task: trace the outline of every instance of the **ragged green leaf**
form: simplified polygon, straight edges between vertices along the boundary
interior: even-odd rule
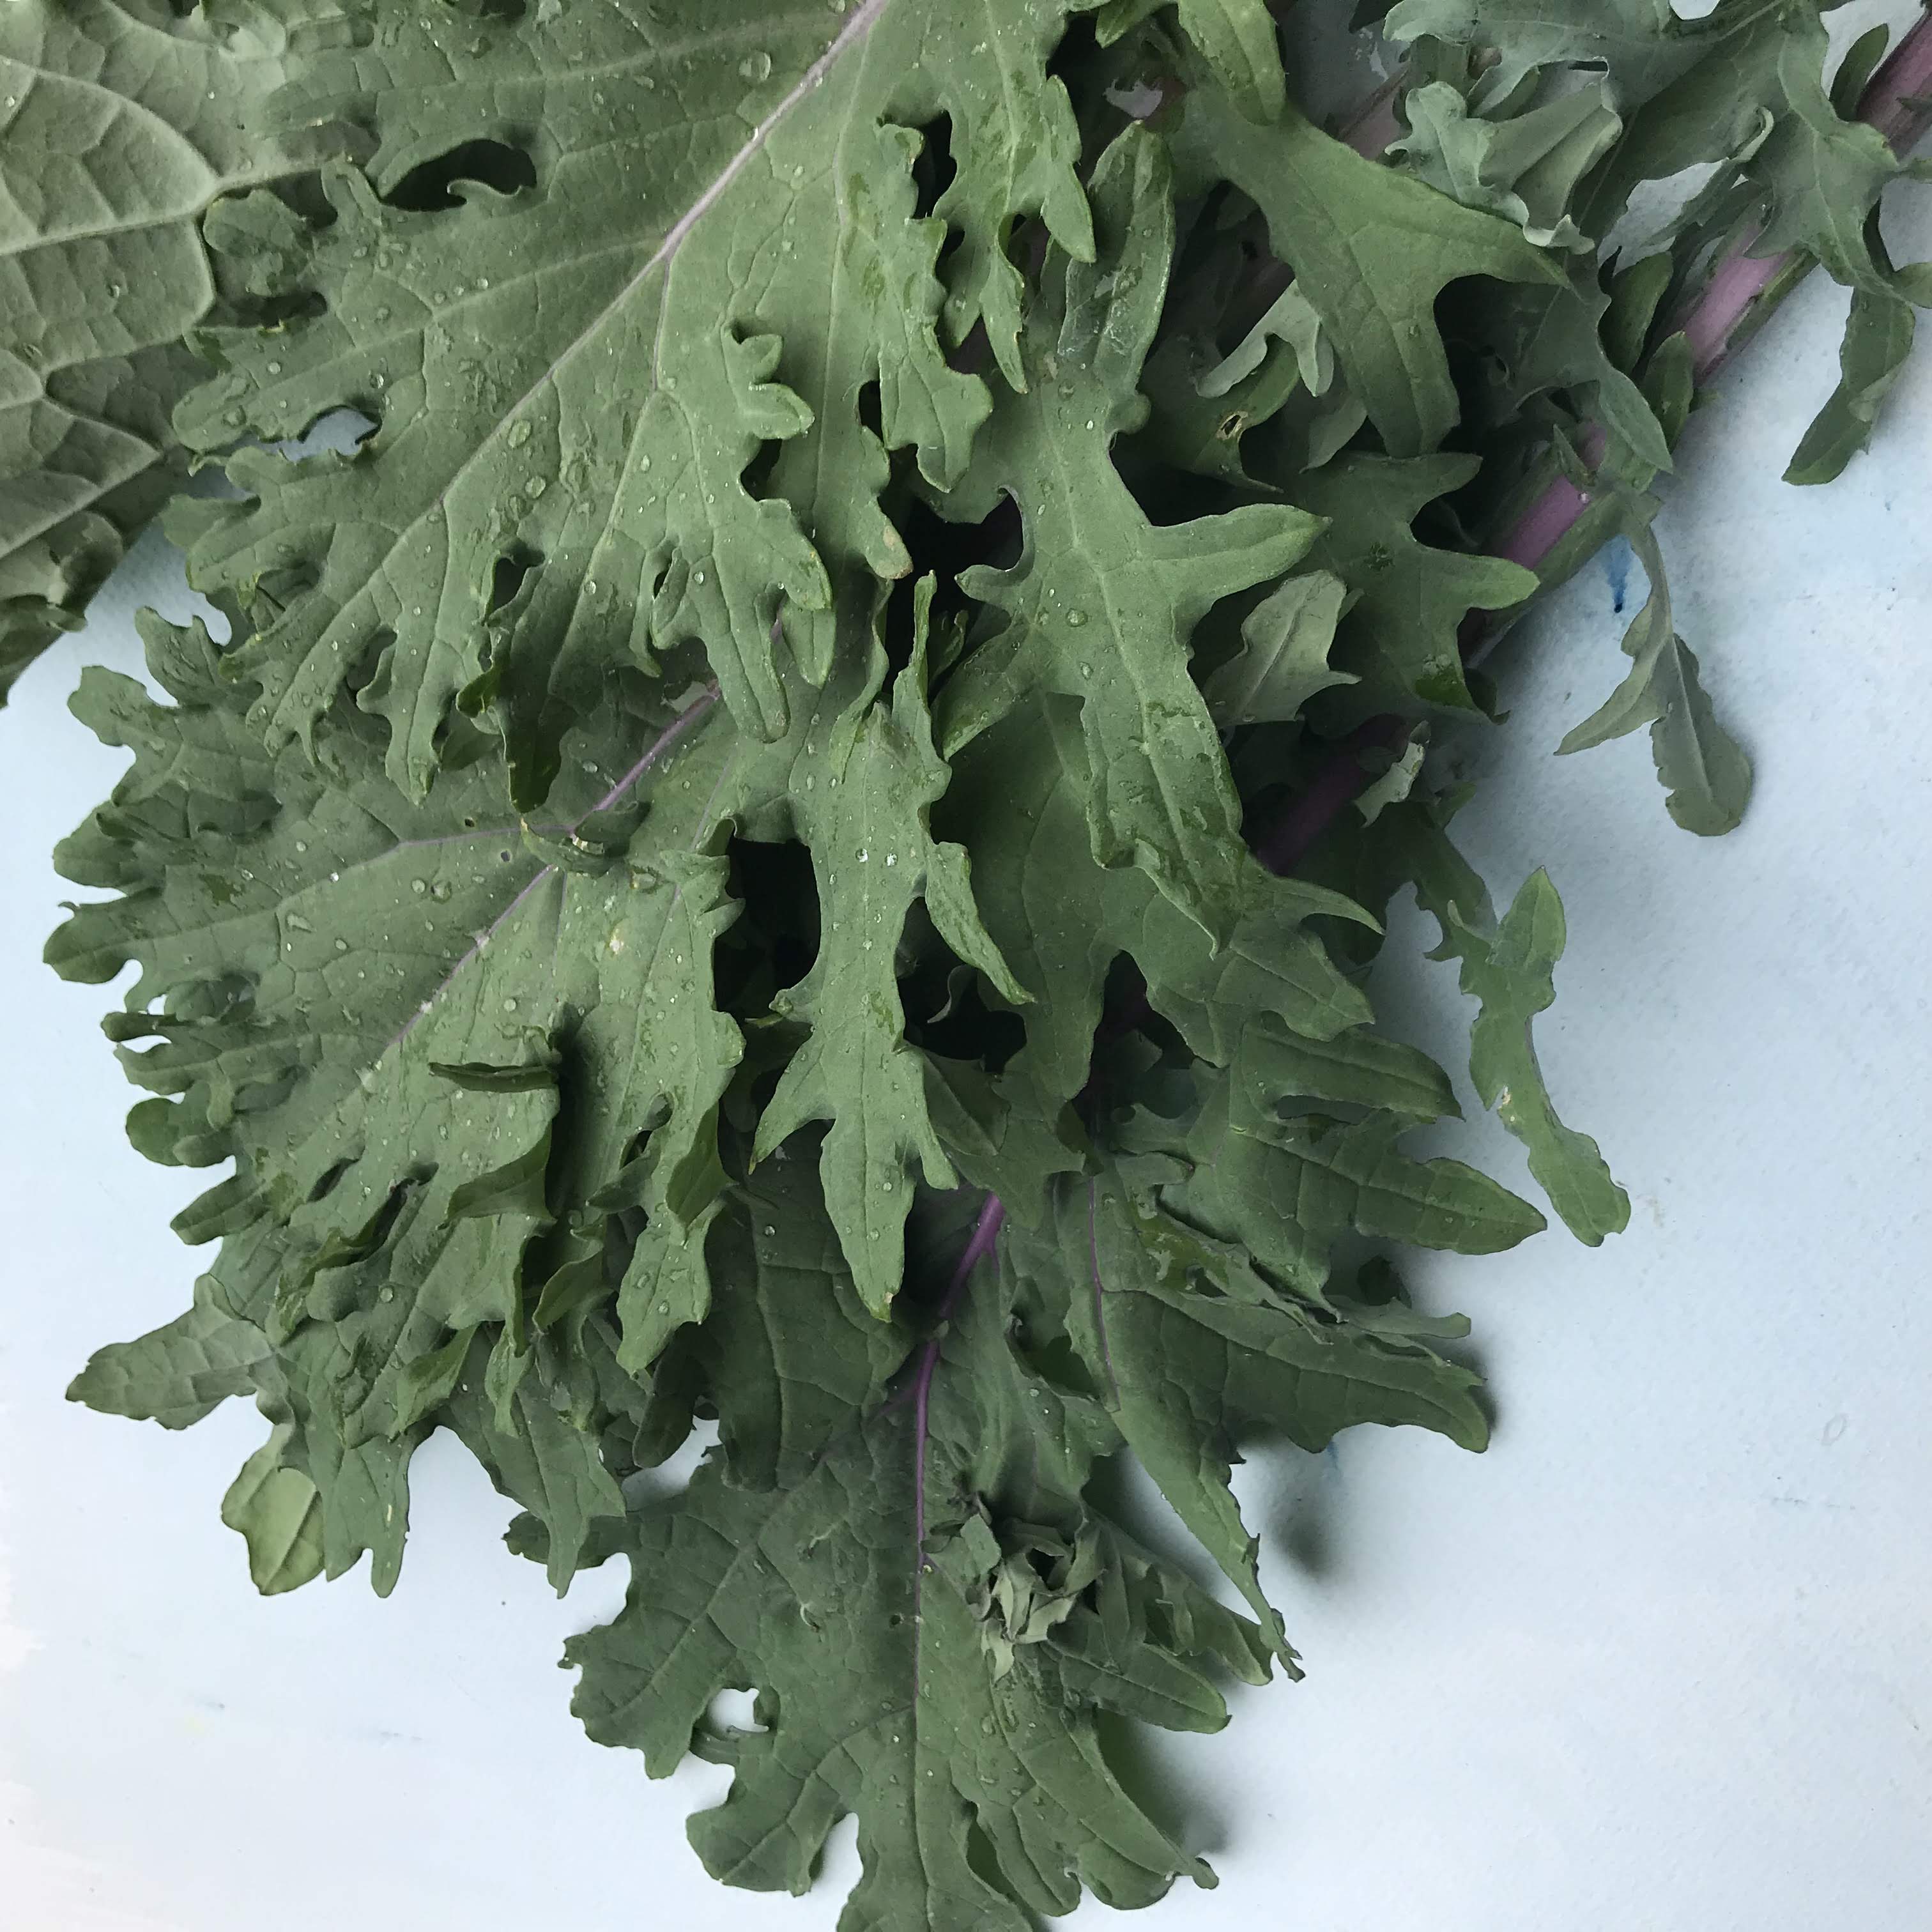
[[[1698,386],[1817,255],[1854,290],[1840,386],[1793,468],[1822,478],[1860,446],[1905,352],[1925,265],[1892,267],[1872,216],[1912,128],[1869,35],[1828,79],[1816,8],[1724,0],[1693,22],[1655,0],[1408,0],[1381,14],[1408,69],[1354,112],[1321,80],[1381,57],[1323,13],[1244,0],[16,0],[0,29],[8,76],[0,342],[14,352],[0,539],[0,672],[72,616],[190,448],[234,486],[173,506],[212,628],[146,621],[148,679],[88,672],[75,708],[130,764],[58,858],[85,894],[47,948],[69,979],[124,988],[105,1029],[141,1094],[127,1131],[148,1158],[213,1172],[175,1230],[209,1252],[187,1312],[92,1357],[74,1397],[177,1429],[245,1396],[266,1432],[220,1505],[265,1592],[359,1567],[386,1593],[404,1561],[415,1450],[446,1430],[518,1510],[506,1540],[555,1586],[622,1556],[626,1608],[569,1647],[586,1726],[663,1775],[694,1752],[732,1774],[690,1837],[728,1883],[800,1891],[848,1814],[863,1868],[841,1932],[1017,1932],[1095,1897],[1126,1908],[1213,1872],[1118,1772],[1122,1724],[1218,1730],[1227,1680],[1299,1676],[1294,1582],[1273,1603],[1230,1477],[1241,1456],[1318,1454],[1355,1423],[1418,1425],[1475,1450],[1488,1429],[1460,1318],[1411,1306],[1390,1246],[1497,1254],[1542,1229],[1542,1214],[1459,1156],[1456,1090],[1400,1029],[1372,967],[1412,889],[1474,1004],[1469,1070],[1564,1222],[1593,1244],[1629,1214],[1595,1143],[1557,1115],[1534,1046],[1566,937],[1554,888],[1535,872],[1499,922],[1428,785],[1504,713],[1530,626],[1481,664],[1492,623],[1627,536],[1652,579],[1624,686],[1564,748],[1648,723],[1680,823],[1723,830],[1748,784],[1675,632],[1649,526]],[[1121,1520],[1136,1468],[1232,1592],[1226,1603]],[[717,1436],[688,1484],[652,1474],[712,1423]],[[755,1692],[752,1730],[712,1716],[724,1690]],[[343,410],[319,454],[276,448]]]
[[[1808,430],[1786,472],[1786,481],[1808,483],[1828,481],[1868,442],[1877,409],[1909,355],[1915,328],[1913,300],[1888,257],[1877,223],[1880,196],[1901,173],[1901,161],[1877,130],[1850,117],[1825,86],[1826,38],[1820,26],[1788,39],[1780,51],[1777,75],[1791,110],[1753,158],[1750,172],[1769,190],[1771,217],[1752,248],[1758,254],[1802,247],[1853,292],[1840,352],[1840,379],[1836,390]],[[1852,73],[1873,63],[1880,44],[1871,41]]]
[[[1650,582],[1649,595],[1626,632],[1623,647],[1633,660],[1632,670],[1602,707],[1568,733],[1558,748],[1564,753],[1583,749],[1649,724],[1654,758],[1672,818],[1688,830],[1707,835],[1721,834],[1738,824],[1749,796],[1752,772],[1748,758],[1718,724],[1698,677],[1697,659],[1676,632],[1661,556],[1654,533],[1646,524],[1634,529],[1629,541]]]
[[[1342,976],[1305,926],[1318,915],[1356,920],[1366,916],[1340,895],[1269,877],[1250,859],[1241,868],[1241,911],[1220,948],[1139,870],[1096,866],[1082,847],[1078,788],[1084,764],[1072,730],[1015,717],[965,748],[944,808],[947,822],[977,827],[985,849],[975,873],[976,892],[991,932],[1031,1002],[1023,1011],[1026,1040],[1004,1069],[1005,1087],[1030,1089],[1030,1106],[1052,1120],[1084,1082],[1110,961],[1124,953],[1144,976],[1151,1006],[1178,1028],[1192,1051],[1223,1065],[1234,1055],[1246,1028],[1266,1018],[1307,1039],[1326,1040],[1371,1017],[1367,1000]]]
[[[320,1500],[314,1484],[305,1474],[279,1461],[280,1441],[277,1439],[251,1456],[223,1500],[223,1522],[243,1537],[247,1546],[250,1578],[262,1594],[278,1594],[313,1580],[322,1569]]]
[[[1233,1245],[1298,1296],[1319,1303],[1329,1278],[1335,1244],[1349,1232],[1472,1254],[1503,1252],[1544,1227],[1538,1211],[1478,1172],[1450,1158],[1414,1160],[1396,1144],[1416,1119],[1414,1063],[1390,1057],[1360,1064],[1352,1098],[1371,1110],[1351,1120],[1307,1108],[1308,1094],[1197,1067],[1192,1109],[1177,1118],[1142,1109],[1124,1129],[1128,1144],[1140,1152],[1172,1157],[1179,1166],[1160,1184],[1159,1198],[1181,1220]],[[1273,1070],[1293,1072],[1292,1060]]]
[[[1532,70],[1548,66],[1607,68],[1620,88],[1646,97],[1695,58],[1698,35],[1719,34],[1731,25],[1727,16],[1759,10],[1744,0],[1724,0],[1700,21],[1683,20],[1667,0],[1400,0],[1383,20],[1384,34],[1397,43],[1411,42],[1426,35],[1456,45],[1494,52],[1483,84],[1485,100],[1508,98]]]
[[[195,1304],[188,1312],[133,1342],[112,1345],[98,1352],[68,1389],[69,1397],[103,1412],[158,1422],[176,1430],[202,1420],[229,1396],[253,1392],[252,1369],[270,1352],[267,1340],[258,1328],[234,1316],[214,1301],[211,1282],[198,1285]]]
[[[1245,1248],[1204,1235],[1161,1209],[1150,1191],[1119,1175],[1059,1190],[1053,1219],[1039,1241],[1016,1246],[1016,1266],[1033,1280],[1083,1280],[1089,1293],[1070,1296],[1064,1322],[1100,1402],[1178,1514],[1236,1586],[1292,1666],[1280,1618],[1264,1596],[1256,1566],[1258,1541],[1246,1530],[1228,1486],[1228,1444],[1241,1437],[1276,1431],[1304,1450],[1318,1452],[1342,1429],[1359,1423],[1420,1424],[1478,1449],[1488,1436],[1472,1373],[1420,1348],[1405,1347],[1310,1306],[1276,1296],[1254,1273]]]
[[[1294,508],[1258,504],[1166,527],[1149,524],[1108,454],[1115,434],[1137,426],[1145,411],[1136,386],[1160,314],[1173,234],[1168,164],[1152,136],[1130,129],[1102,157],[1092,185],[1100,254],[1092,264],[1063,256],[1048,270],[1055,302],[1036,313],[1026,337],[1028,392],[1004,398],[982,432],[972,466],[943,506],[949,515],[979,520],[1009,495],[1021,511],[1024,548],[1010,570],[974,566],[960,584],[1005,620],[950,680],[939,704],[941,747],[949,758],[1018,704],[1049,696],[1078,700],[1088,766],[1088,828],[1094,859],[1104,867],[1136,866],[1217,940],[1228,932],[1242,890],[1238,804],[1208,706],[1189,672],[1188,642],[1195,625],[1217,600],[1282,573],[1305,555],[1318,526]]]
[[[1253,198],[1267,219],[1270,242],[1330,332],[1338,360],[1392,457],[1415,457],[1436,450],[1457,416],[1456,398],[1433,308],[1449,283],[1472,274],[1532,284],[1560,280],[1560,270],[1516,228],[1499,217],[1465,208],[1418,181],[1367,160],[1287,108],[1280,127],[1264,130],[1242,119],[1210,94],[1190,93],[1175,140],[1180,176],[1190,187],[1227,180]]]
[[[946,785],[947,768],[934,749],[924,690],[923,584],[920,628],[911,664],[896,680],[890,712],[866,704],[832,725],[831,744],[806,782],[818,789],[792,801],[793,820],[815,854],[824,935],[811,974],[774,1003],[779,1013],[803,1021],[810,1030],[761,1116],[754,1154],[763,1159],[812,1120],[832,1121],[820,1158],[828,1204],[867,1305],[882,1314],[897,1290],[903,1268],[902,1232],[916,1173],[933,1187],[950,1187],[956,1180],[928,1117],[918,1059],[904,1046],[896,959],[909,914],[921,902],[943,940],[1010,1000],[1027,998],[980,919],[964,848],[930,837],[926,817]]]
[[[691,850],[710,835],[706,809],[734,739],[706,692],[670,717],[614,717],[601,745],[582,744],[572,785],[587,808],[562,830],[568,839],[663,788],[656,817],[667,849],[575,872],[540,859],[502,820],[500,767],[450,771],[422,807],[409,806],[382,776],[379,744],[358,722],[332,738],[333,782],[290,746],[271,760],[248,734],[247,699],[203,629],[149,626],[151,668],[178,702],[160,706],[131,680],[91,673],[76,705],[100,735],[137,750],[115,800],[62,848],[69,874],[126,896],[80,909],[49,945],[50,961],[70,978],[103,980],[133,959],[142,972],[113,1029],[131,1077],[163,1098],[136,1110],[140,1142],[154,1157],[202,1166],[232,1155],[237,1168],[177,1223],[190,1240],[260,1229],[228,1307],[292,1355],[260,1387],[298,1457],[406,1455],[423,1414],[418,1364],[481,1323],[520,1354],[544,1269],[572,1257],[544,1253],[542,1242],[623,1243],[600,1204],[645,1144],[637,1198],[663,1233],[703,1208],[680,1184],[701,1151],[738,1054],[736,1029],[710,1010],[710,956],[725,908],[722,862]],[[584,1100],[558,1128],[563,1084]],[[90,1400],[106,1390],[98,1375],[76,1392]]]
[[[1411,526],[1426,505],[1470,480],[1478,466],[1474,458],[1445,454],[1402,463],[1370,455],[1350,456],[1300,477],[1293,486],[1298,501],[1328,522],[1313,555],[1356,594],[1337,631],[1339,661],[1380,697],[1404,694],[1436,705],[1473,709],[1459,644],[1460,626],[1471,610],[1504,610],[1526,599],[1536,587],[1533,574],[1501,558],[1462,554],[1418,541]]]
[[[1286,85],[1274,14],[1266,0],[1105,0],[1094,23],[1102,45],[1108,45],[1171,3],[1178,23],[1241,112],[1256,121],[1268,124],[1279,118],[1286,97]]]
[[[246,290],[224,286],[198,232],[201,217],[220,197],[304,176],[324,154],[356,148],[347,130],[286,124],[270,110],[271,99],[321,36],[322,5],[284,3],[230,18],[227,8],[160,5],[153,0],[21,0],[0,10],[0,694],[55,636],[76,628],[91,596],[186,473],[185,458],[169,421],[174,404],[206,374],[182,338]]]
[[[1593,1139],[1562,1124],[1550,1101],[1530,1037],[1530,1022],[1554,1000],[1552,971],[1565,944],[1562,908],[1546,873],[1538,872],[1526,881],[1493,934],[1471,926],[1457,908],[1446,908],[1449,943],[1462,958],[1462,989],[1482,1002],[1472,1037],[1471,1072],[1480,1099],[1529,1149],[1531,1170],[1572,1233],[1592,1246],[1628,1225],[1628,1196],[1612,1179]]]
[[[654,1774],[672,1770],[692,1743],[734,1772],[727,1801],[692,1821],[692,1840],[713,1874],[755,1890],[803,1890],[826,1833],[842,1814],[856,1813],[863,1875],[841,1919],[850,1932],[907,1926],[1024,1928],[1031,1913],[1070,1910],[1083,1883],[1121,1906],[1151,1903],[1181,1871],[1211,1883],[1211,1874],[1154,1826],[1120,1787],[1100,1753],[1095,1715],[1105,1708],[1178,1729],[1217,1730],[1226,1717],[1210,1666],[1258,1680],[1267,1666],[1255,1632],[1082,1502],[1094,1460],[1118,1438],[1099,1402],[1046,1379],[1022,1354],[1010,1328],[1012,1285],[986,1268],[957,1322],[929,1344],[906,1336],[904,1377],[884,1400],[822,1405],[818,1428],[796,1427],[772,1478],[729,1480],[730,1463],[708,1462],[685,1492],[632,1516],[632,1588],[616,1621],[571,1643],[567,1660],[583,1672],[574,1706],[595,1738],[640,1750]],[[1015,1642],[999,1575],[1012,1547],[1078,1549],[1089,1581],[1028,1641]],[[818,1353],[831,1381],[857,1394],[870,1385],[862,1328],[845,1324],[825,1336]],[[713,1732],[702,1720],[718,1690],[757,1685],[759,1731]],[[720,1404],[728,1441],[740,1426],[740,1398]]]
[[[1238,724],[1267,721],[1291,722],[1299,717],[1311,698],[1323,690],[1354,681],[1350,674],[1331,668],[1328,659],[1339,620],[1351,594],[1348,585],[1329,572],[1316,570],[1292,575],[1254,608],[1242,624],[1240,650],[1205,682],[1204,689],[1218,726],[1225,732]]]
[[[1409,130],[1391,151],[1403,155],[1415,176],[1468,206],[1496,214],[1518,224],[1529,241],[1541,247],[1588,251],[1594,245],[1571,218],[1569,205],[1580,181],[1616,142],[1622,124],[1601,87],[1583,87],[1498,122],[1472,116],[1462,95],[1448,83],[1437,82],[1410,92],[1404,104]]]
[[[830,20],[823,4],[706,2],[642,14],[588,6],[473,16],[412,8],[366,44],[311,64],[290,110],[366,125],[376,143],[367,170],[326,178],[333,220],[291,237],[277,286],[326,292],[326,310],[268,335],[226,330],[203,337],[224,370],[184,406],[183,432],[197,449],[299,430],[330,408],[357,407],[379,424],[353,457],[289,464],[243,450],[228,466],[248,501],[202,506],[178,523],[198,582],[244,590],[278,563],[302,565],[304,582],[248,648],[262,730],[305,734],[362,662],[380,657],[382,672],[366,701],[388,724],[391,776],[415,796],[432,782],[438,731],[478,680],[507,734],[517,800],[532,806],[550,789],[563,733],[591,706],[614,655],[644,665],[699,638],[739,728],[770,738],[787,724],[776,632],[822,678],[832,654],[832,578],[894,580],[910,568],[903,538],[879,506],[891,450],[907,449],[938,486],[956,480],[988,402],[982,381],[948,367],[943,346],[982,320],[1000,366],[1015,380],[1022,280],[1004,246],[1011,224],[1034,213],[1077,256],[1093,248],[1067,97],[1040,64],[1064,17],[1059,0],[1001,0],[996,8],[868,0]],[[933,214],[914,220],[919,127],[949,114],[958,170]],[[422,210],[406,190],[418,171],[479,142],[496,151],[484,174]],[[532,560],[517,600],[488,632],[484,625],[499,560]],[[772,491],[747,490],[747,466],[778,448]],[[964,237],[943,281],[934,262],[949,228]],[[878,383],[879,428],[863,420],[858,392]],[[503,137],[517,128],[543,130],[526,148]]]
[[[1546,874],[1539,871],[1526,880],[1498,924],[1481,880],[1448,836],[1446,825],[1454,803],[1418,797],[1384,816],[1377,833],[1384,880],[1412,884],[1419,905],[1437,921],[1441,941],[1430,957],[1459,960],[1460,991],[1480,1002],[1471,1034],[1469,1071],[1480,1099],[1528,1149],[1531,1171],[1572,1234],[1592,1246],[1628,1226],[1630,1204],[1592,1138],[1564,1124],[1556,1112],[1538,1062],[1532,1032],[1533,1022],[1554,1000],[1553,970],[1564,951],[1565,925],[1562,905]]]

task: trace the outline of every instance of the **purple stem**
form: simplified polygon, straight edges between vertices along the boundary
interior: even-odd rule
[[[1756,258],[1748,254],[1757,230],[1744,236],[1718,267],[1679,324],[1690,343],[1697,381],[1703,382],[1729,358],[1740,325],[1772,283],[1795,262],[1796,251]],[[1932,14],[1906,33],[1867,85],[1858,105],[1858,117],[1875,128],[1901,153],[1916,142],[1932,124]],[[1291,868],[1370,779],[1356,755],[1361,746],[1346,740],[1272,835],[1257,849],[1273,870]],[[1594,500],[1591,491],[1560,476],[1487,548],[1488,554],[1533,569],[1540,567]],[[1392,88],[1376,95],[1345,136],[1360,148],[1381,129],[1394,126]],[[1579,454],[1593,471],[1600,460],[1607,441],[1601,426],[1592,424],[1580,441]],[[1368,742],[1384,742],[1402,728],[1400,719],[1385,716],[1370,719],[1354,734],[1374,734]],[[1471,612],[1460,638],[1466,658],[1481,640],[1486,625],[1482,613]]]
[[[626,794],[691,726],[705,715],[719,698],[719,686],[715,680],[704,687],[697,698],[669,724],[628,772],[616,781],[597,802],[566,828],[573,832],[590,818],[611,807]]]
[[[1690,344],[1697,381],[1704,382],[1727,360],[1739,328],[1769,286],[1793,263],[1796,250],[1754,257],[1748,252],[1760,230],[1754,228],[1742,237],[1719,265],[1678,324]],[[1917,142],[1932,122],[1932,15],[1927,15],[1906,33],[1869,82],[1858,103],[1858,118],[1877,129],[1901,154]],[[1508,531],[1490,546],[1490,554],[1535,568],[1580,518],[1591,498],[1565,478],[1557,478]],[[1582,453],[1594,468],[1604,448],[1602,431],[1594,426]]]
[[[1734,345],[1733,337],[1766,290],[1798,257],[1796,250],[1758,256],[1749,253],[1762,228],[1755,226],[1741,237],[1712,276],[1700,298],[1682,321],[1699,381],[1705,380],[1726,359]],[[1871,78],[1859,100],[1856,117],[1874,128],[1902,154],[1926,133],[1932,94],[1932,15],[1927,16],[1906,33]]]
[[[1366,158],[1374,159],[1380,156],[1406,130],[1396,106],[1403,76],[1400,71],[1377,88],[1339,131],[1338,138]]]
[[[916,1562],[922,1571],[925,1567],[923,1552],[926,1521],[925,1486],[928,1402],[931,1386],[944,1342],[946,1325],[961,1302],[974,1268],[992,1252],[1005,1216],[1004,1205],[998,1194],[989,1192],[985,1198],[968,1244],[961,1256],[939,1310],[934,1333],[922,1348],[912,1384],[916,1450],[914,1504]]]
[[[1370,748],[1398,749],[1409,728],[1397,716],[1385,714],[1369,718],[1341,742],[1309,786],[1255,845],[1258,858],[1277,875],[1291,872],[1370,780],[1359,755]],[[1680,325],[1689,340],[1698,381],[1704,381],[1726,358],[1737,328],[1768,286],[1792,261],[1795,251],[1760,258],[1748,254],[1756,230],[1745,234],[1714,272]],[[1932,13],[1906,32],[1872,77],[1858,102],[1858,115],[1903,154],[1932,127]],[[999,1196],[988,1192],[940,1309],[938,1328],[922,1350],[912,1385],[915,1415],[915,1550],[920,1570],[924,1569],[925,1476],[928,1401],[946,1322],[957,1309],[974,1267],[992,1250],[1006,1212]],[[1488,554],[1534,568],[1544,560],[1589,507],[1592,495],[1564,476],[1554,481],[1509,529],[1490,544]],[[1380,154],[1399,134],[1399,74],[1374,94],[1342,131],[1341,138],[1365,156]],[[1120,1012],[1102,1022],[1096,1042],[1117,1037],[1150,1012],[1144,984]],[[1579,452],[1592,470],[1600,461],[1607,441],[1600,425],[1588,425]],[[1466,657],[1483,634],[1479,613],[1472,612],[1460,638]],[[1091,1072],[1082,1099],[1094,1091]]]
[[[635,764],[593,806],[562,828],[566,834],[574,834],[584,823],[622,798],[718,699],[718,687],[714,681],[664,729]],[[542,867],[460,957],[385,1048],[386,1053],[399,1046],[412,1033],[448,986],[481,956],[493,938],[556,868],[548,863]]]
[[[1910,29],[1876,72],[1862,95],[1857,110],[1858,117],[1876,128],[1895,150],[1903,154],[1924,136],[1932,118],[1932,14]]]
[[[1405,722],[1390,713],[1369,718],[1337,746],[1334,754],[1306,788],[1290,805],[1255,848],[1257,856],[1269,871],[1279,875],[1291,872],[1336,817],[1368,783],[1370,774],[1360,764],[1360,753],[1371,749],[1398,750],[1408,733]]]

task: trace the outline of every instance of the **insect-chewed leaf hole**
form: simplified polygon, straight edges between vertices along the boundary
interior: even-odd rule
[[[382,198],[392,206],[415,212],[458,208],[464,198],[457,191],[464,184],[478,184],[506,196],[536,188],[536,172],[534,160],[524,148],[506,140],[485,138],[465,142],[410,169]]]

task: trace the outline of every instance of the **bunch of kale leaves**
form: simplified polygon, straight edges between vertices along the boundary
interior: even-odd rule
[[[64,628],[158,505],[230,634],[145,620],[154,683],[90,671],[75,709],[134,763],[59,861],[94,888],[49,947],[70,978],[140,974],[107,1028],[143,1099],[129,1132],[156,1161],[231,1168],[176,1223],[214,1254],[187,1315],[94,1358],[76,1395],[175,1428],[248,1395],[270,1431],[223,1505],[266,1591],[402,1560],[412,1450],[448,1427],[522,1508],[510,1540],[556,1583],[621,1552],[634,1577],[623,1614],[572,1647],[586,1728],[666,1772],[693,1749],[735,1767],[730,1798],[692,1826],[706,1865],[736,1885],[802,1888],[836,1818],[856,1812],[865,1872],[844,1924],[1018,1928],[1081,1894],[1137,1905],[1204,1867],[1136,1809],[1102,1754],[1096,1712],[1213,1730],[1223,1678],[1295,1666],[1227,1480],[1240,1444],[1408,1422],[1483,1444],[1476,1382],[1401,1294],[1388,1244],[1494,1252],[1541,1228],[1540,1212],[1467,1166],[1405,1154],[1404,1133],[1456,1112],[1444,1072],[1379,1027],[1362,986],[1390,898],[1412,886],[1479,1005],[1470,1067],[1568,1228],[1595,1243],[1628,1213],[1594,1144],[1557,1118],[1529,1041],[1564,942],[1561,906],[1540,873],[1496,916],[1423,766],[1426,734],[1494,710],[1472,644],[1614,534],[1636,543],[1653,578],[1625,683],[1566,745],[1649,725],[1674,816],[1706,832],[1736,822],[1749,781],[1672,626],[1649,520],[1702,365],[1683,320],[1736,244],[1818,260],[1855,292],[1841,376],[1793,467],[1807,481],[1843,466],[1906,351],[1924,274],[1886,260],[1875,211],[1901,164],[1852,109],[1886,36],[1836,61],[1810,0],[1724,0],[1694,23],[1651,0],[1402,0],[1373,27],[1258,0],[17,0],[0,18],[6,116],[0,662],[14,672]],[[1093,1478],[1130,1451],[1249,1606],[1238,1616],[1110,1517]],[[1305,74],[1378,46],[1404,57],[1382,157],[1324,130]],[[1490,551],[1567,488],[1575,512],[1530,568]],[[686,1490],[639,1484],[701,1420],[719,1438]],[[718,1731],[705,1713],[725,1688],[757,1688],[761,1730]],[[286,445],[344,410],[363,427],[320,452]]]

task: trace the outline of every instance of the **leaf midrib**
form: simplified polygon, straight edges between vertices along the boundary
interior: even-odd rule
[[[532,401],[586,346],[592,343],[661,266],[668,268],[684,243],[755,154],[767,146],[772,135],[850,46],[863,38],[895,0],[865,0],[847,19],[837,36],[668,230],[652,254],[507,407],[500,410],[487,433],[474,442],[424,509],[400,528],[368,577],[371,584],[380,578],[424,518],[441,512],[448,496],[487,456],[494,457],[507,439],[510,428]],[[656,378],[658,344],[653,344],[651,393],[659,393]],[[340,610],[324,627],[323,637],[334,629]],[[352,602],[369,595],[365,588]]]

